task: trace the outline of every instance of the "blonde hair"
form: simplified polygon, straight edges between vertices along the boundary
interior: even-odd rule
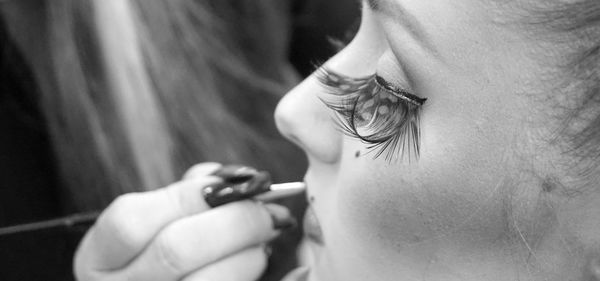
[[[277,134],[272,118],[272,112],[279,98],[297,79],[286,60],[287,8],[281,1],[272,0],[234,1],[154,0],[63,0],[46,2],[47,30],[46,42],[48,49],[48,60],[31,60],[41,89],[41,104],[48,126],[64,187],[63,199],[69,212],[102,208],[120,193],[154,189],[174,181],[192,164],[202,161],[215,161],[247,164],[272,171],[277,179],[298,177],[304,164],[304,158]]]

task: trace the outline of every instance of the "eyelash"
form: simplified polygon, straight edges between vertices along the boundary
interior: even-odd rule
[[[326,91],[327,95],[321,99],[327,107],[337,113],[338,124],[345,134],[360,140],[368,145],[367,150],[376,152],[374,159],[384,154],[387,161],[395,160],[397,156],[410,160],[418,160],[420,153],[420,115],[422,106],[426,100],[416,96],[399,87],[392,85],[376,74],[368,77],[355,78],[339,74],[321,66],[316,72],[316,77]]]

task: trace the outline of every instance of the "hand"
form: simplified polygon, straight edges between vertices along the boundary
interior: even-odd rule
[[[222,182],[220,178],[210,175],[222,166],[215,163],[206,163],[197,165],[188,171],[182,181],[154,191],[122,195],[113,202],[101,215],[96,223],[88,232],[81,243],[75,256],[74,269],[78,281],[157,280],[165,281],[174,280],[193,281],[197,280],[230,281],[257,280],[266,266],[266,254],[264,247],[266,242],[276,237],[280,232],[278,228],[293,220],[288,210],[282,206],[271,204],[265,205],[248,200],[228,204],[212,209],[208,206],[201,195],[202,188]]]

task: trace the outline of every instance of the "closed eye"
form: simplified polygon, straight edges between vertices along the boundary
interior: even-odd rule
[[[377,75],[355,78],[340,74],[321,66],[316,72],[316,76],[327,94],[321,98],[325,105],[336,113],[338,124],[344,133],[365,143],[369,151],[374,151],[376,159],[385,154],[386,161],[392,161],[398,159],[418,160],[420,153],[420,115],[422,106],[426,100],[417,96],[402,88],[394,85]]]

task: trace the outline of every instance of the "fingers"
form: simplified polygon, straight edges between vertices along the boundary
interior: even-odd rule
[[[241,281],[258,280],[266,267],[267,263],[267,256],[263,246],[255,246],[211,264],[185,277],[182,281]]]
[[[127,269],[126,276],[136,276],[141,280],[178,280],[193,271],[250,247],[262,244],[274,238],[279,234],[279,230],[273,228],[276,224],[273,218],[277,217],[279,221],[286,218],[292,218],[288,210],[283,207],[274,205],[267,207],[261,204],[249,201],[232,203],[194,216],[184,218],[173,223],[163,230],[148,247]]]
[[[223,279],[243,276],[257,278],[264,268],[264,251],[253,250],[278,235],[281,229],[294,225],[295,221],[286,208],[274,205],[263,205],[252,201],[238,202],[212,209],[206,203],[202,195],[202,188],[222,182],[222,177],[211,176],[214,172],[221,169],[222,165],[214,163],[205,163],[194,167],[187,172],[182,181],[152,192],[136,193],[121,196],[106,209],[81,243],[75,258],[75,272],[78,280],[161,280],[179,280],[183,278],[210,278],[218,272],[223,273],[219,268],[240,268],[237,272],[231,272],[231,276],[223,275]],[[241,173],[247,170],[237,167],[231,174]],[[253,262],[248,262],[250,256]]]
[[[183,177],[184,180],[199,177],[206,176],[210,175],[222,167],[222,164],[213,162],[207,162],[203,163],[197,164],[188,169],[185,173]]]
[[[310,271],[309,268],[305,267],[300,267],[293,270],[286,275],[281,281],[301,281],[308,280]]]
[[[81,243],[75,261],[75,266],[94,265],[94,270],[103,271],[121,268],[142,251],[157,233],[168,224],[178,219],[205,211],[209,209],[201,194],[202,188],[221,182],[221,178],[208,176],[201,177],[200,175],[210,174],[220,166],[212,164],[198,165],[193,173],[193,178],[173,184],[168,187],[149,192],[127,194],[119,197],[106,209]]]

